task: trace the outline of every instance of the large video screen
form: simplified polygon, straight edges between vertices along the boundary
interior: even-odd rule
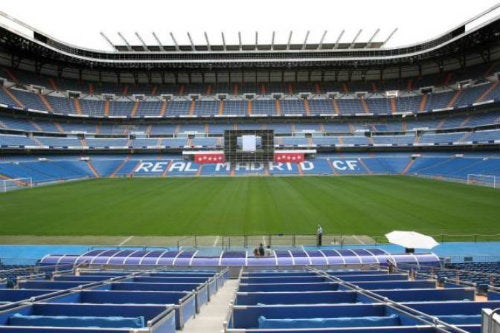
[[[273,161],[274,157],[274,130],[226,130],[224,133],[224,150],[225,160],[229,162],[264,162]]]

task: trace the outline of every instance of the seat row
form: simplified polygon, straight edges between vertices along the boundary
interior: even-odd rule
[[[496,144],[500,143],[500,129],[469,132],[435,133],[434,132],[385,135],[344,135],[340,136],[328,135],[309,136],[304,135],[286,136],[275,136],[275,148],[298,147],[308,148],[323,147],[382,146],[380,147],[402,146],[456,145]],[[82,150],[105,149],[185,149],[189,148],[216,149],[223,149],[223,137],[196,137],[192,138],[185,136],[169,138],[134,138],[122,137],[110,138],[90,137],[82,138],[74,135],[66,136],[31,136],[12,134],[0,134],[0,148],[59,149],[71,150],[77,149]]]
[[[229,276],[228,271],[198,270],[159,271],[141,272],[130,269],[121,270],[77,269],[70,272],[55,272],[48,280],[36,277],[29,277],[17,280],[17,289],[0,289],[0,330],[7,332],[69,332],[73,331],[84,332],[128,332],[132,330],[139,332],[173,332],[183,328],[185,322],[194,316],[210,299],[224,283]]]
[[[350,270],[285,270],[265,271],[248,269],[241,274],[239,288],[235,296],[225,329],[226,333],[235,332],[308,332],[416,332],[455,332],[462,330],[469,332],[481,332],[481,308],[496,308],[500,304],[493,294],[492,300],[480,302],[475,301],[475,289],[450,284],[443,288],[436,288],[436,280],[408,280],[408,274],[400,273],[389,274],[384,269]]]
[[[317,154],[316,158],[299,163],[272,162],[199,164],[192,161],[187,161],[179,155],[151,156],[136,155],[132,156],[115,155],[90,157],[82,160],[80,156],[52,157],[45,157],[40,160],[33,159],[21,160],[17,157],[8,159],[0,163],[0,174],[5,179],[25,179],[30,178],[33,184],[52,182],[74,179],[109,177],[149,177],[202,176],[289,175],[397,175],[404,174],[451,179],[464,182],[468,182],[468,175],[486,174],[491,178],[500,176],[500,157],[488,154],[475,154],[462,156],[454,154],[424,154],[415,157],[410,153],[374,153],[369,156],[363,155],[342,156]],[[490,186],[495,186],[492,180]],[[16,185],[14,181],[10,185]]]
[[[140,100],[124,97],[113,100],[106,99],[101,96],[70,98],[60,92],[41,95],[27,90],[0,88],[0,104],[10,108],[55,114],[92,117],[140,118],[149,117],[157,118],[180,117],[214,117],[233,116],[244,117],[263,116],[270,117],[297,116],[372,115],[391,115],[405,113],[417,114],[435,111],[459,109],[475,105],[489,103],[500,100],[500,87],[497,83],[485,82],[478,85],[458,90],[448,90],[427,94],[412,94],[386,98],[384,94],[375,94],[359,98],[355,95],[344,94],[328,95],[318,95],[308,99],[297,97],[287,97],[283,99],[276,99],[269,94],[249,101],[240,95],[230,99],[220,100],[214,97],[207,97],[192,99],[188,97],[171,97],[167,100],[157,97],[149,97]]]
[[[172,83],[161,83],[162,79],[159,74],[152,73],[152,78],[156,79],[156,83],[146,84],[101,82],[83,81],[46,75],[39,75],[31,72],[9,68],[0,67],[0,76],[8,79],[19,84],[31,84],[49,89],[65,91],[80,91],[85,94],[93,94],[110,93],[118,95],[144,94],[149,95],[172,94],[186,95],[195,93],[200,94],[237,93],[297,93],[308,91],[318,93],[332,91],[352,92],[357,91],[375,92],[389,90],[408,90],[431,86],[441,86],[469,79],[480,79],[487,77],[500,70],[499,64],[484,64],[432,75],[426,75],[413,78],[379,80],[365,81],[323,82],[271,82],[219,83],[215,84],[189,83],[178,84]]]
[[[106,122],[102,121],[90,123],[79,121],[72,121],[32,119],[23,117],[18,117],[13,114],[0,114],[0,130],[54,134],[70,134],[126,136],[132,135],[141,136],[185,136],[190,135],[201,136],[212,135],[219,136],[223,135],[225,130],[255,130],[270,129],[279,135],[303,135],[308,133],[314,136],[329,134],[339,134],[343,135],[367,132],[382,134],[387,132],[398,133],[413,133],[417,130],[427,131],[444,130],[468,130],[484,126],[491,126],[500,124],[500,113],[494,110],[489,112],[478,112],[463,114],[457,114],[451,113],[445,116],[437,117],[409,117],[386,120],[375,119],[371,120],[328,121],[322,122],[301,122],[297,121],[289,122],[258,122],[252,123],[232,122],[228,123],[224,122],[215,123],[205,122],[200,123],[186,122],[177,124],[169,123],[151,122],[150,124],[134,123],[123,124]]]

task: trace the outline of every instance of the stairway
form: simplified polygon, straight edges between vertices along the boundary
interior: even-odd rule
[[[397,113],[396,99],[395,97],[391,97],[390,100],[391,113],[393,113],[393,115],[396,111]]]
[[[247,103],[247,111],[246,109],[247,116],[251,116],[252,115],[253,107],[253,101],[251,100],[250,99]]]
[[[104,114],[106,117],[109,116],[110,110],[110,101],[108,100],[107,99],[104,103]]]
[[[276,114],[277,116],[281,116],[281,105],[280,100],[277,99],[275,102]]]
[[[223,331],[223,322],[227,319],[227,315],[230,310],[229,306],[234,297],[239,280],[234,279],[226,280],[225,284],[224,284],[211,299],[210,302],[205,305],[201,308],[200,313],[196,315],[196,317],[187,321],[182,331],[184,333],[219,333]]]
[[[456,103],[456,102],[461,94],[462,94],[462,90],[460,89],[461,90],[457,90],[455,94],[452,99],[451,99],[447,105],[448,108],[453,107]]]
[[[365,113],[370,113],[370,109],[369,109],[368,105],[365,100],[364,97],[361,97],[360,99],[363,109]]]
[[[333,99],[332,102],[335,113],[335,114],[339,115],[340,114],[340,110],[337,102],[336,99]]]
[[[422,98],[419,105],[419,112],[421,112],[425,111],[427,103],[428,98],[428,94],[424,94],[423,93]]]
[[[307,117],[308,116],[310,116],[310,110],[309,101],[306,99],[303,100],[304,106],[304,108],[306,112]]]
[[[189,110],[189,114],[190,116],[194,116],[195,106],[195,99],[192,99]]]
[[[119,171],[128,161],[130,157],[131,156],[127,156],[116,168],[112,173],[111,172],[110,178],[114,178]]]
[[[139,106],[139,102],[137,99],[134,103],[131,113],[131,117],[135,117],[137,113]]]
[[[5,94],[9,96],[11,100],[15,102],[16,103],[18,107],[24,108],[25,107],[21,102],[10,90],[5,87],[2,87],[3,90]]]
[[[73,101],[75,109],[77,113],[77,114],[81,115],[82,113],[82,111],[80,103],[78,98],[74,98]]]
[[[217,113],[219,116],[223,114],[224,110],[224,102],[222,99],[220,102],[219,100],[218,113]]]
[[[167,109],[167,102],[165,101],[163,101],[161,107],[160,111],[160,115],[162,118],[165,114]]]
[[[59,90],[55,81],[53,78],[49,78],[48,80],[51,87],[54,91],[58,91]]]
[[[49,112],[53,113],[53,111],[54,111],[52,106],[44,95],[40,94],[38,95],[42,102],[46,107]]]
[[[88,161],[86,162],[89,168],[93,174],[96,178],[100,178],[100,174],[98,172],[95,168],[90,161]]]
[[[482,102],[486,97],[487,96],[498,86],[499,82],[498,81],[492,84],[491,84],[489,88],[481,94],[481,96],[474,102],[477,103]]]
[[[413,158],[412,161],[411,159],[402,171],[401,173],[402,175],[406,174],[413,164],[414,164],[415,160]]]

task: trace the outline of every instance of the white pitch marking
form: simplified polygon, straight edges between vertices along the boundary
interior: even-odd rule
[[[213,247],[217,247],[216,246],[219,240],[219,236],[216,236],[214,243],[213,242]]]
[[[127,238],[119,244],[118,245],[118,246],[122,246],[131,240],[134,236],[131,236]]]
[[[361,240],[358,236],[354,235],[352,235],[353,238],[357,240],[360,244],[365,245],[366,243]]]

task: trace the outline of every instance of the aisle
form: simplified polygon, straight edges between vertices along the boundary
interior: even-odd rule
[[[223,329],[223,322],[227,317],[229,309],[229,302],[233,299],[238,283],[238,279],[231,279],[226,281],[223,287],[217,291],[217,292],[207,304],[202,307],[200,313],[194,318],[189,320],[185,325],[182,331],[177,331],[184,333],[220,333]]]

